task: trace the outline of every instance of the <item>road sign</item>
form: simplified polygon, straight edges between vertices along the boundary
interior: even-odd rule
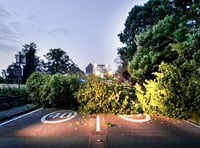
[[[48,114],[47,114],[41,118],[41,122],[47,124],[45,123],[50,124],[54,124],[64,122],[70,120],[75,117],[77,116],[77,112],[70,110],[62,110],[58,111],[52,112]]]

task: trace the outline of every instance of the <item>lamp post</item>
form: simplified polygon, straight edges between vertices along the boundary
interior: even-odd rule
[[[26,63],[26,57],[24,53],[23,55],[20,51],[19,53],[15,55],[16,60],[16,64],[20,67],[18,68],[17,69],[16,76],[18,76],[18,89],[20,89],[21,79],[21,78],[23,75],[23,67]]]

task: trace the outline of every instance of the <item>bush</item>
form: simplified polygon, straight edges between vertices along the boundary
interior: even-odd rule
[[[23,88],[19,90],[18,88],[7,87],[3,87],[1,88],[0,89],[0,110],[11,109],[9,108],[15,107],[29,103],[30,103],[28,99],[28,94],[26,88]]]
[[[29,93],[29,98],[34,101],[38,103],[39,104],[41,104],[42,97],[41,99],[40,92],[42,87],[47,80],[49,76],[49,75],[38,73],[34,73],[27,79],[26,83],[27,89]]]
[[[161,89],[156,81],[150,80],[146,80],[144,86],[145,90],[143,90],[141,86],[137,84],[136,83],[135,89],[136,87],[136,95],[141,105],[142,109],[145,113],[156,114],[162,114],[166,112],[166,108],[165,104],[167,93],[168,92],[164,89]]]
[[[188,118],[192,112],[200,109],[200,83],[199,74],[196,70],[196,65],[192,62],[194,61],[189,61],[178,67],[168,64],[163,64],[160,66],[160,70],[164,75],[164,77],[159,82],[161,86],[169,92],[167,98],[166,103],[167,109],[167,113],[169,116],[181,118]]]
[[[139,111],[139,107],[137,103],[136,98],[134,91],[134,90],[135,89],[125,85],[120,85],[116,82],[109,83],[107,80],[102,80],[101,78],[93,76],[89,76],[86,81],[86,83],[82,85],[76,95],[79,103],[80,103],[80,109],[82,112],[90,114],[95,113],[110,113],[119,114],[117,113],[124,114],[128,114]]]
[[[73,94],[78,90],[79,86],[79,81],[78,77],[72,75],[68,76],[60,75],[61,74],[52,75],[40,74],[34,73],[36,74],[32,74],[27,81],[27,87],[30,93],[31,98],[35,100],[40,105],[46,107],[57,107],[72,106],[77,105],[76,99],[75,99]]]
[[[1,88],[0,89],[0,96],[12,96],[10,97],[14,96],[12,97],[17,96],[27,96],[27,89],[25,87],[20,89],[13,87],[3,87]]]
[[[200,109],[199,105],[200,103],[200,81],[193,68],[194,68],[194,63],[190,62],[179,67],[174,66],[170,64],[161,64],[159,68],[160,72],[161,73],[155,73],[156,77],[156,78],[153,82],[152,80],[148,81],[144,84],[144,89],[138,85],[136,85],[136,94],[140,103],[141,103],[142,107],[145,112],[159,114],[166,115],[170,117],[183,118],[188,118],[191,114],[191,113]],[[194,71],[190,72],[192,68]]]
[[[84,112],[89,114],[94,113],[103,112],[108,109],[106,101],[107,95],[107,87],[104,83],[100,78],[93,76],[91,76],[87,78],[86,83],[81,86],[77,94],[76,94],[78,101],[80,104],[80,109]]]

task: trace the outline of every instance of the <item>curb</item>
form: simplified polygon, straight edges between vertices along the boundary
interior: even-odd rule
[[[194,121],[192,120],[184,120],[185,122],[194,126],[198,128],[200,128],[200,125]]]

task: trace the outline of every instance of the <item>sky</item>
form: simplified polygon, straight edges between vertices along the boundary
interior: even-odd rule
[[[109,64],[114,72],[117,68],[117,64],[113,61],[117,58],[117,48],[123,46],[117,35],[124,30],[124,24],[130,10],[136,5],[142,5],[148,1],[146,0],[0,0],[0,71],[7,68],[7,66],[15,62],[15,56],[22,48],[24,44],[28,44],[34,42],[37,44],[38,48],[36,55],[43,59],[45,54],[52,48],[60,48],[65,51],[78,67],[85,71],[85,67],[90,63],[105,64]]]

